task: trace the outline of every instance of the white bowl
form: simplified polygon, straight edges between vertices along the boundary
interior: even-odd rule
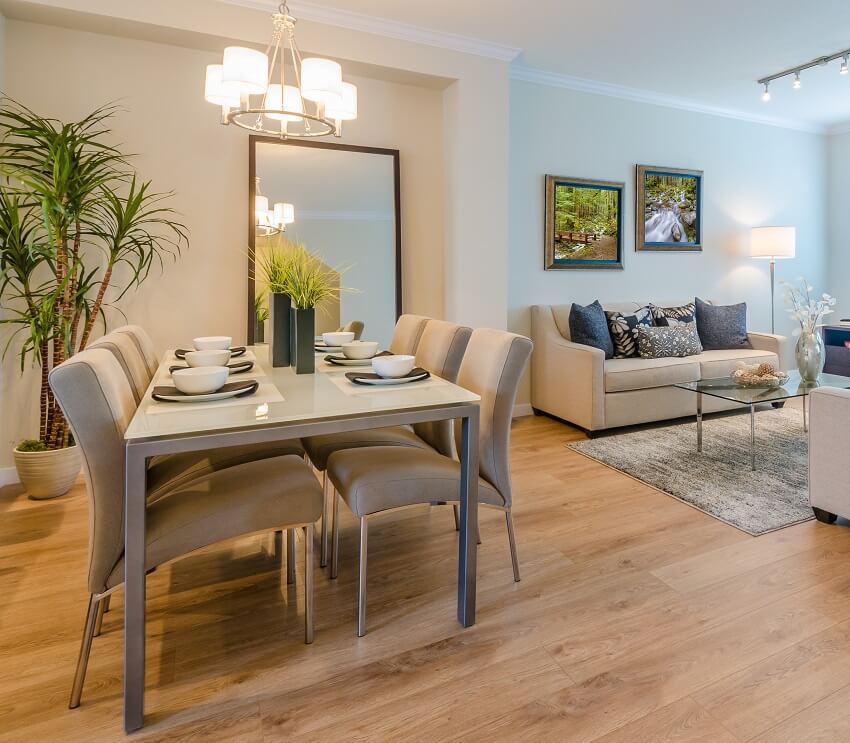
[[[322,334],[322,339],[326,346],[337,347],[350,342],[354,340],[354,332],[341,332],[330,332]]]
[[[185,355],[186,362],[191,367],[226,366],[230,360],[231,352],[228,348],[224,350],[216,350],[188,351]]]
[[[341,346],[343,355],[349,359],[371,359],[377,352],[378,346],[378,342],[366,341],[358,341],[354,340],[349,343],[345,343]]]
[[[414,367],[415,361],[415,357],[411,355],[393,355],[387,356],[376,357],[372,359],[372,368],[380,377],[387,378],[399,378],[408,374]]]
[[[175,386],[180,392],[187,394],[201,394],[215,392],[227,383],[229,372],[228,368],[224,366],[210,366],[206,367],[193,367],[175,370],[171,375]]]
[[[194,348],[199,351],[214,350],[225,350],[230,349],[232,342],[232,338],[228,336],[210,336],[208,337],[199,337],[193,339]]]

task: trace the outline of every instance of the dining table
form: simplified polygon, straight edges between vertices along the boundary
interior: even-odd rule
[[[457,588],[457,619],[465,628],[475,624],[478,515],[478,481],[479,395],[435,376],[417,383],[377,387],[353,384],[345,375],[353,369],[332,366],[317,353],[315,374],[296,374],[294,367],[272,367],[266,345],[249,346],[242,358],[254,361],[253,368],[238,377],[257,380],[257,391],[246,397],[199,403],[162,402],[152,398],[153,387],[170,384],[170,367],[180,363],[172,350],[165,354],[124,435],[125,459],[125,481],[124,729],[129,733],[144,725],[146,546],[146,474],[152,457],[367,429],[446,420],[460,421],[461,434],[458,455],[461,469]]]

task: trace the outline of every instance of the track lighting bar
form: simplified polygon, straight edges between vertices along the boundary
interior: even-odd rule
[[[769,85],[772,81],[786,77],[794,76],[793,88],[798,90],[801,86],[800,73],[805,70],[816,67],[821,67],[840,59],[841,65],[838,72],[843,75],[848,75],[848,60],[850,60],[850,49],[845,49],[833,54],[820,57],[798,66],[786,69],[780,72],[761,78],[757,81],[759,85],[763,86],[762,100],[766,101],[770,100]]]

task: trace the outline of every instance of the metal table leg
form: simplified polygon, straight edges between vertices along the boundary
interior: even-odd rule
[[[696,414],[697,424],[697,450],[700,454],[702,450],[702,393],[697,391],[697,410]]]
[[[750,417],[751,429],[750,434],[751,456],[751,466],[752,470],[756,470],[755,461],[755,408],[754,404],[750,404]]]
[[[476,599],[477,545],[478,523],[478,483],[479,415],[477,407],[469,416],[462,418],[462,433],[460,450],[461,476],[459,497],[460,505],[459,557],[458,564],[458,599],[457,614],[459,622],[466,628],[475,624]]]
[[[131,443],[125,447],[125,558],[124,635],[124,727],[127,734],[142,727],[144,719],[145,641],[145,625],[146,499],[146,459]]]

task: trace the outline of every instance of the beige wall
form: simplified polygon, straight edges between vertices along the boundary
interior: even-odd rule
[[[182,213],[191,233],[191,245],[177,264],[168,264],[162,274],[155,272],[139,291],[126,298],[121,305],[129,320],[149,328],[159,349],[180,344],[199,334],[224,333],[243,340],[246,326],[247,134],[237,128],[219,126],[217,109],[202,100],[204,65],[217,61],[218,53],[10,20],[6,20],[6,92],[41,113],[63,119],[80,117],[107,101],[118,101],[127,110],[114,120],[115,138],[129,152],[139,153],[134,165],[159,190],[175,190],[174,206]],[[360,119],[345,124],[343,141],[401,150],[404,290],[407,310],[437,316],[443,315],[443,178],[442,94],[441,90],[362,78],[353,78],[359,87]],[[31,373],[21,380],[14,356],[5,360],[0,385],[0,468],[11,465],[10,449],[21,437],[33,435],[36,419]],[[112,325],[123,323],[119,313],[112,313]]]

